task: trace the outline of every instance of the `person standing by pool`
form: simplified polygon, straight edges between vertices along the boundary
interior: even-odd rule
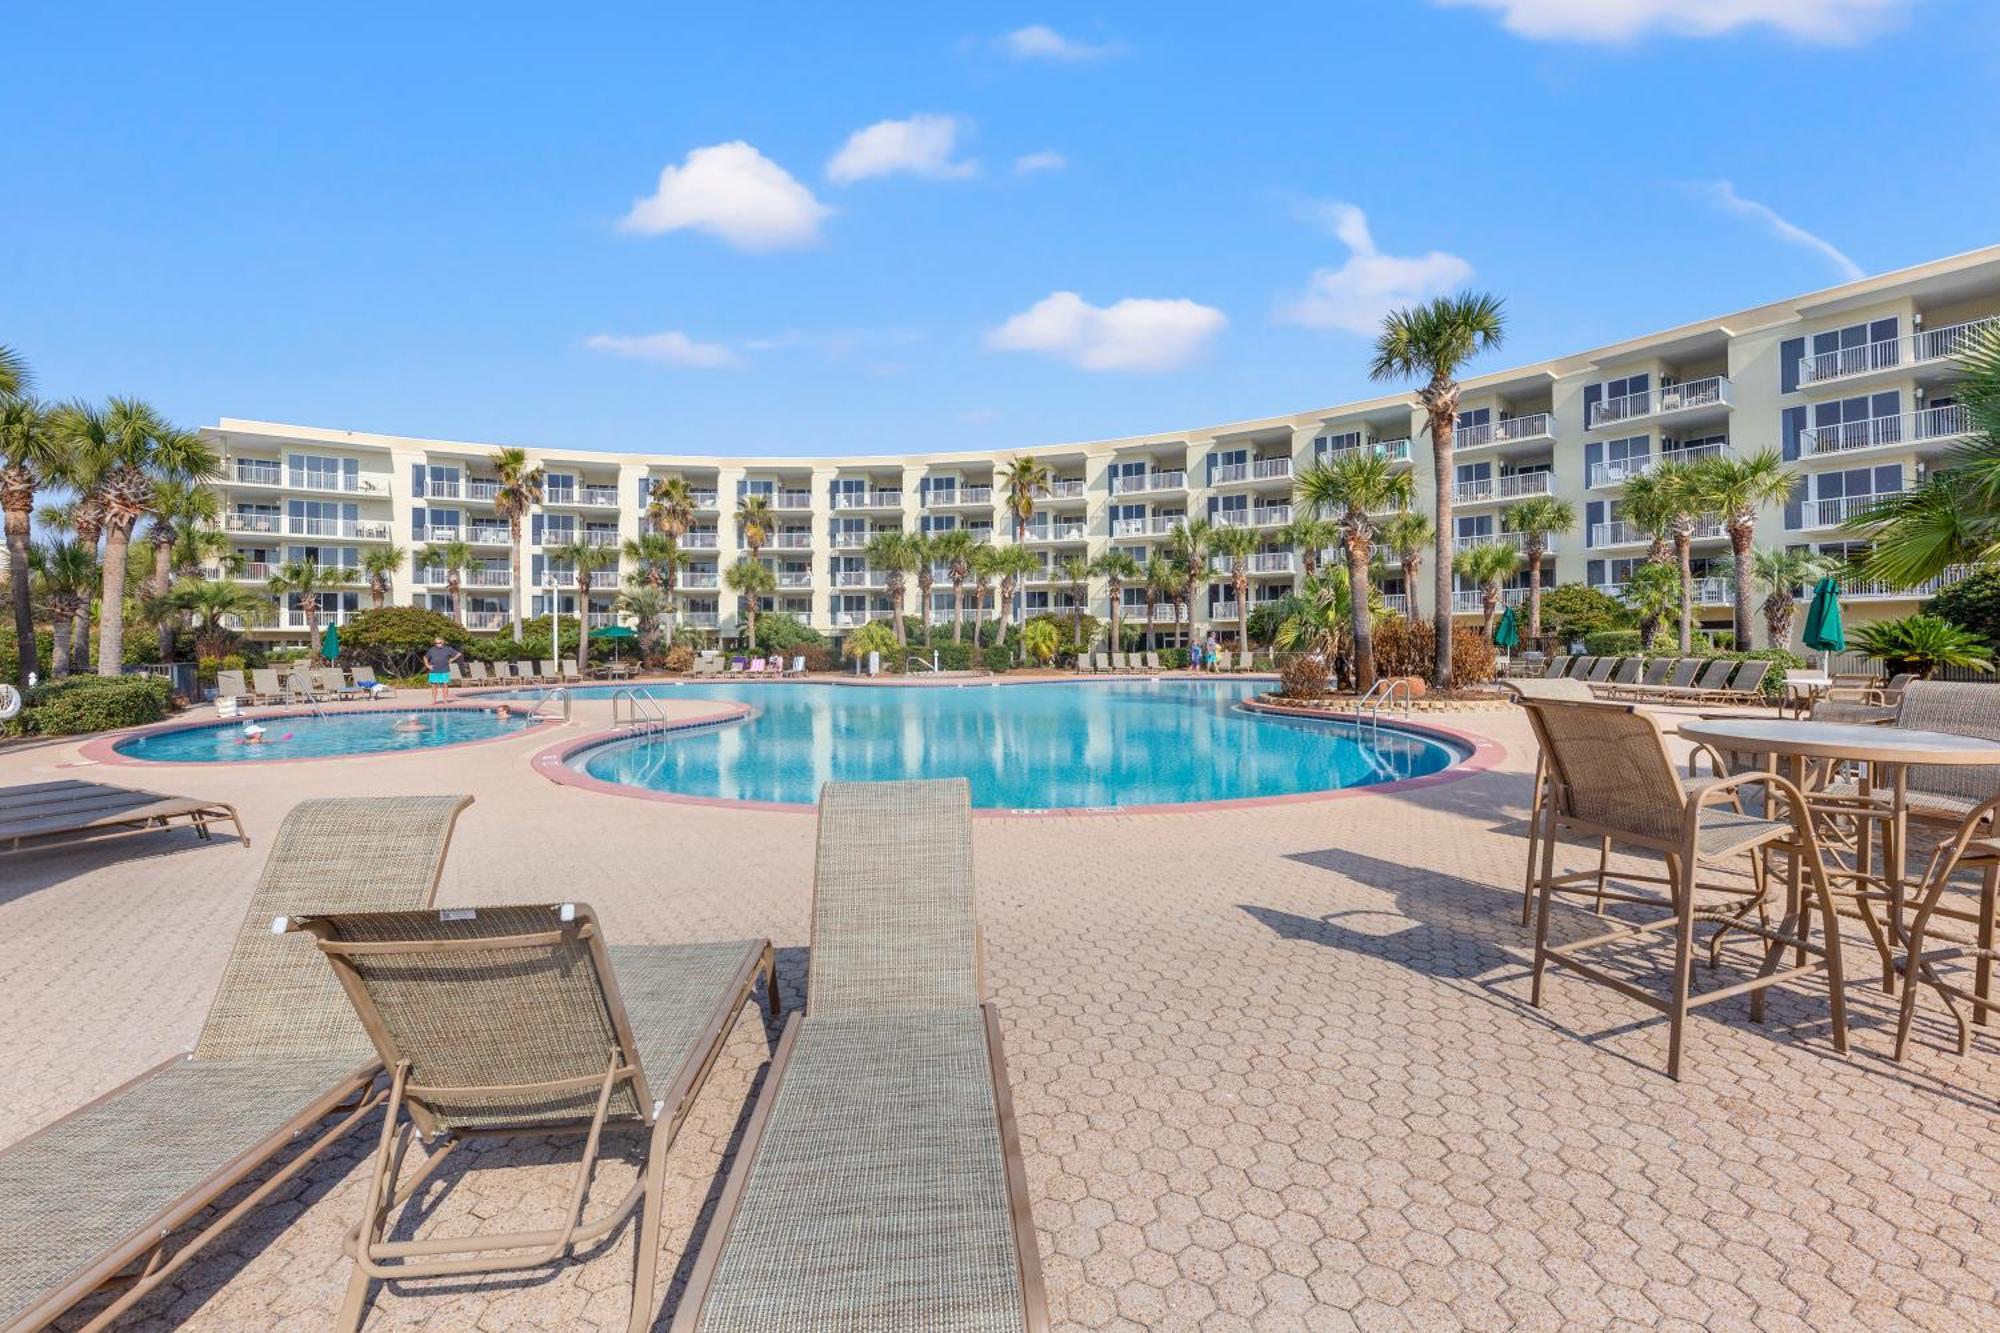
[[[451,679],[450,669],[454,662],[463,660],[465,654],[456,647],[449,645],[440,637],[433,640],[433,644],[425,653],[425,659],[431,691],[431,702],[435,704],[448,702]]]

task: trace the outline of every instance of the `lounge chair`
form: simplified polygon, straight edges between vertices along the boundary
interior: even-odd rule
[[[1634,656],[1619,660],[1612,675],[1600,685],[1594,677],[1591,683],[1598,697],[1606,697],[1620,691],[1632,689],[1638,685],[1642,668],[1642,661]]]
[[[1703,659],[1695,658],[1680,658],[1674,660],[1665,681],[1659,686],[1654,687],[1648,694],[1652,697],[1659,697],[1668,692],[1684,689],[1691,685],[1703,666]]]
[[[1753,659],[1745,662],[1740,666],[1726,688],[1719,690],[1714,697],[1721,702],[1751,704],[1764,702],[1763,682],[1772,667],[1769,661]]]
[[[336,667],[313,669],[312,675],[320,692],[333,698],[351,698],[366,694],[366,690],[355,684],[348,683],[342,670]]]
[[[217,670],[216,702],[219,707],[225,700],[238,704],[251,703],[255,697],[245,681],[245,672],[238,670]]]
[[[1107,651],[1091,654],[1091,671],[1095,674],[1110,672],[1110,655]]]
[[[465,676],[458,661],[451,661],[446,664],[450,682],[455,685],[463,682]]]
[[[576,658],[562,660],[559,665],[560,669],[560,678],[563,683],[579,683],[582,679]]]
[[[1089,674],[1093,669],[1092,657],[1090,653],[1079,651],[1076,656],[1074,664],[1074,671],[1078,674]]]
[[[1545,679],[1560,679],[1566,676],[1573,659],[1570,655],[1559,655],[1550,661],[1543,675]]]
[[[719,657],[705,657],[697,659],[695,674],[699,676],[719,676],[723,673],[724,663]]]
[[[518,660],[514,663],[517,677],[524,682],[531,684],[541,683],[543,678],[537,670],[534,662],[530,660]]]
[[[279,703],[286,699],[286,692],[275,668],[254,668],[249,672],[252,685],[253,702],[261,704]]]
[[[766,659],[762,656],[751,659],[746,674],[755,675],[765,674],[766,668]]]
[[[285,695],[288,702],[301,703],[316,702],[319,691],[318,683],[314,680],[310,670],[302,665],[292,667],[285,679]]]
[[[544,683],[557,683],[561,680],[557,663],[553,660],[540,660],[537,672],[538,680]]]
[[[1599,659],[1593,656],[1586,656],[1575,659],[1569,674],[1569,678],[1587,680],[1590,672]]]
[[[951,781],[827,785],[821,792],[806,1007],[787,1024],[672,1324],[674,1333],[839,1329],[1045,1330],[1048,1320],[997,1015],[983,999],[982,947],[974,901],[968,783]]]
[[[580,904],[307,915],[288,924],[316,938],[393,1079],[352,1249],[358,1255],[336,1328],[359,1329],[371,1282],[543,1268],[612,1231],[638,1210],[638,1272],[631,1296],[629,1327],[637,1333],[652,1326],[667,1153],[760,976],[775,1018],[777,995],[769,940],[610,949],[592,909]],[[397,1210],[456,1149],[472,1138],[568,1134],[586,1137],[567,1212],[553,1230],[431,1239],[389,1239]],[[583,1215],[603,1130],[630,1126],[648,1133],[641,1178],[617,1204],[590,1220]],[[414,1131],[425,1137],[427,1158],[406,1177],[401,1168]]]
[[[1589,674],[1584,678],[1593,685],[1606,683],[1620,659],[1611,657],[1592,659]]]
[[[1129,673],[1132,669],[1129,663],[1127,654],[1122,652],[1112,652],[1110,656],[1110,670],[1114,673]]]
[[[1737,661],[1733,659],[1718,658],[1708,660],[1690,684],[1683,687],[1663,687],[1655,692],[1655,697],[1665,702],[1699,702],[1712,700],[1723,691],[1730,674],[1736,669]]]
[[[490,679],[487,663],[477,659],[469,659],[466,664],[466,673],[467,679],[470,683],[481,684],[488,683]]]
[[[1234,664],[1234,654],[1229,650],[1222,650],[1218,649],[1215,670],[1224,673],[1232,672],[1237,669]]]
[[[393,696],[395,692],[394,688],[379,681],[373,668],[368,666],[356,666],[352,671],[352,677],[355,685],[373,696],[379,688],[384,697]]]
[[[368,1121],[386,1098],[375,1053],[338,984],[306,938],[273,933],[272,919],[310,908],[417,908],[431,902],[457,818],[471,798],[455,795],[308,801],[294,808],[279,828],[196,1046],[11,1147],[0,1158],[0,1329],[38,1329],[130,1270],[138,1275],[89,1325],[106,1326],[180,1269],[218,1234],[284,1186],[347,1133]],[[171,1254],[165,1244],[219,1199],[247,1183],[280,1155],[287,1161]]]
[[[14,852],[54,842],[99,840],[166,828],[175,819],[185,819],[201,840],[210,837],[209,824],[229,821],[246,847],[249,843],[234,805],[73,779],[21,784],[0,790],[0,846]]]

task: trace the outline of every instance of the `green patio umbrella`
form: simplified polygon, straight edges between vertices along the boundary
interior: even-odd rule
[[[1826,654],[1845,650],[1845,641],[1838,597],[1839,585],[1836,577],[1823,577],[1815,586],[1813,597],[1808,609],[1803,629],[1803,641],[1806,646]],[[1823,658],[1822,668],[1827,664]]]
[[[336,661],[340,650],[340,639],[337,623],[329,623],[326,628],[322,639],[321,650],[323,659],[330,663]]]
[[[1493,642],[1499,647],[1511,650],[1519,647],[1521,640],[1515,609],[1509,605],[1504,610],[1493,632]]]
[[[590,631],[589,638],[596,640],[608,640],[614,642],[614,660],[622,660],[621,649],[623,642],[638,638],[636,631],[630,627],[622,625],[608,625]]]

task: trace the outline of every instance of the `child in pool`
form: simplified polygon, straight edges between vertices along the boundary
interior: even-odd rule
[[[418,732],[424,729],[423,723],[413,715],[409,715],[392,726],[392,732],[399,733],[405,733]]]

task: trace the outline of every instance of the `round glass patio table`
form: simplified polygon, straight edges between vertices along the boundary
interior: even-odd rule
[[[1866,766],[1856,802],[1827,812],[1857,816],[1855,868],[1835,875],[1852,881],[1861,917],[1884,961],[1884,990],[1894,990],[1896,969],[1891,947],[1903,945],[1902,923],[1907,852],[1908,801],[1907,776],[1911,765],[2000,765],[2000,741],[1943,732],[1858,724],[1751,718],[1717,718],[1682,723],[1678,734],[1721,751],[1765,756],[1773,768],[1779,760],[1787,761],[1787,776],[1806,793],[1809,808],[1814,794],[1807,784],[1808,761],[1842,761]],[[1884,824],[1883,874],[1874,876],[1867,830],[1875,817]],[[1887,939],[1868,906],[1871,897],[1879,897],[1888,904]],[[1882,886],[1879,895],[1868,892],[1870,883]]]

